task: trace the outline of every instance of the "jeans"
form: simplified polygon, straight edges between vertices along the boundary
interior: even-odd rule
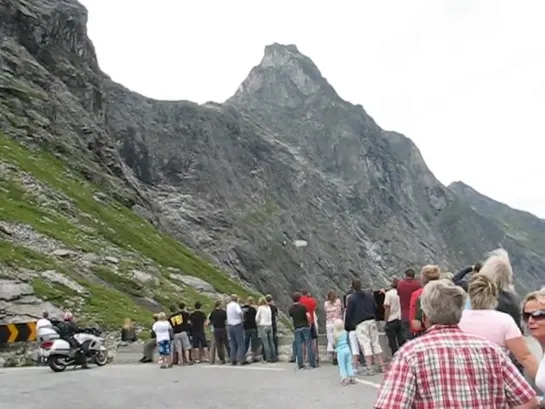
[[[341,378],[342,379],[349,377],[354,377],[354,370],[352,362],[352,354],[350,349],[347,345],[340,348],[336,351],[337,355],[338,365]]]
[[[238,359],[239,364],[245,361],[245,336],[243,327],[242,323],[235,325],[228,325],[228,331],[230,350],[230,359],[232,363],[236,363]]]
[[[263,325],[258,327],[259,338],[260,337],[263,344],[264,354],[264,359],[270,361],[276,360],[276,354],[273,340],[272,327]]]
[[[247,352],[249,348],[251,348],[251,352],[255,354],[257,352],[259,345],[259,341],[258,336],[257,329],[247,329],[249,330],[244,330],[245,338],[245,353]]]
[[[410,327],[410,324],[408,319],[402,319],[402,324],[401,322],[402,328],[402,332],[404,340],[407,341],[413,339],[414,337]]]
[[[308,361],[311,367],[316,367],[315,357],[314,356],[314,351],[312,347],[312,342],[311,338],[310,327],[304,327],[295,329],[295,345],[297,361],[299,368],[304,367],[303,350],[303,343],[306,347]]]
[[[227,335],[227,330],[223,328],[219,328],[214,330],[214,340],[216,348],[217,353],[220,361],[225,362],[225,351],[226,349],[229,356],[230,354],[230,348]]]
[[[143,349],[143,353],[144,357],[148,360],[153,360],[154,348],[155,350],[156,344],[156,340],[154,339],[150,339],[144,344]]]
[[[274,354],[276,358],[278,355],[278,338],[277,329],[273,327],[272,331],[272,335],[274,348]]]
[[[387,323],[385,329],[392,355],[394,355],[399,348],[403,345],[405,341],[403,331],[402,324],[401,320],[397,319]]]

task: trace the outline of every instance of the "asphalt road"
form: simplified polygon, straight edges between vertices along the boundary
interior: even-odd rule
[[[371,409],[375,400],[380,377],[359,378],[357,384],[344,387],[339,384],[338,368],[325,364],[318,369],[295,370],[294,365],[282,363],[274,364],[259,364],[237,367],[203,364],[186,367],[175,367],[171,369],[161,369],[155,364],[117,365],[113,364],[100,368],[94,367],[89,370],[67,370],[62,373],[54,373],[48,368],[0,369],[0,407],[7,409],[93,409],[102,407],[124,409],[178,408],[190,409],[243,408],[261,409],[281,408],[316,409],[338,407],[346,408]]]

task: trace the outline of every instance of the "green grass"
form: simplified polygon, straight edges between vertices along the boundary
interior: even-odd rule
[[[55,269],[57,265],[55,261],[51,258],[24,247],[15,245],[7,241],[0,239],[0,263],[4,264],[10,267],[15,268],[42,269],[40,270]]]
[[[56,209],[54,198],[50,206],[39,205],[46,197],[37,198],[34,191],[26,192],[15,174],[7,180],[0,179],[0,219],[27,224],[40,233],[64,243],[68,247],[100,254],[100,249],[112,244],[131,252],[135,251],[157,263],[163,270],[168,267],[179,268],[183,273],[198,277],[212,284],[218,292],[227,294],[236,293],[243,297],[256,296],[207,261],[197,256],[186,247],[167,234],[158,231],[152,225],[118,202],[113,200],[106,204],[96,201],[93,197],[98,191],[113,192],[119,189],[103,178],[101,186],[92,184],[70,170],[65,163],[44,151],[29,149],[0,134],[0,161],[11,163],[57,193],[63,193],[76,209],[76,220],[70,219]],[[184,287],[182,294],[177,294],[175,289],[162,281],[158,288],[143,285],[129,276],[127,268],[138,268],[137,264],[131,266],[121,259],[119,275],[106,267],[97,266],[92,269],[93,273],[112,287],[104,286],[84,277],[70,261],[58,260],[0,239],[0,261],[14,268],[22,267],[37,270],[53,269],[66,274],[89,290],[91,294],[82,305],[84,313],[102,325],[119,327],[126,316],[147,325],[151,323],[150,312],[136,304],[132,297],[151,296],[165,308],[182,300],[192,306],[195,301],[202,301],[205,311],[212,308],[213,300],[188,287]],[[48,299],[61,302],[71,294],[62,286],[50,284],[42,280],[35,280],[33,284],[35,291]]]
[[[120,291],[122,291],[134,296],[144,296],[144,285],[137,281],[131,279],[127,277],[122,273],[117,273],[106,267],[100,266],[93,266],[91,269],[98,277],[105,281],[109,283],[113,286]]]

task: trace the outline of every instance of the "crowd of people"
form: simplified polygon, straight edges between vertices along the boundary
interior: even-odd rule
[[[156,347],[160,357],[159,363],[163,369],[176,365],[190,365],[202,362],[213,362],[218,358],[221,365],[228,361],[233,365],[247,365],[253,362],[277,362],[278,340],[277,330],[278,310],[271,295],[259,298],[257,306],[253,297],[248,297],[244,304],[239,303],[239,297],[234,294],[230,297],[230,302],[225,305],[219,299],[215,304],[214,309],[207,314],[202,311],[202,304],[198,301],[194,306],[194,310],[190,313],[184,303],[171,307],[171,313],[168,317],[164,312],[154,315],[155,322],[152,327],[151,338],[144,346],[144,355],[140,362],[153,362],[153,352]],[[207,339],[207,326],[213,339]]]
[[[421,268],[419,277],[413,269],[405,270],[405,277],[392,279],[390,288],[373,292],[363,288],[360,280],[353,280],[350,289],[341,300],[334,291],[329,291],[323,306],[328,344],[327,351],[332,363],[338,366],[342,385],[355,384],[355,374],[372,375],[381,372],[386,373],[375,404],[376,409],[435,408],[544,408],[543,398],[536,397],[536,389],[545,392],[545,361],[540,365],[523,337],[523,323],[541,344],[545,344],[545,289],[529,294],[521,306],[514,289],[513,272],[506,250],[499,249],[492,252],[482,264],[478,263],[455,274],[441,271],[437,265],[427,265]],[[190,315],[183,304],[169,317],[160,313],[153,328],[163,367],[171,366],[173,354],[178,357],[174,363],[185,364],[218,358],[222,364],[228,359],[232,365],[245,365],[257,361],[261,350],[263,362],[276,362],[278,355],[277,319],[279,314],[270,295],[260,299],[257,306],[251,296],[243,306],[234,294],[225,309],[219,300],[214,310],[207,315],[202,312],[199,304]],[[317,322],[317,301],[306,291],[292,295],[293,304],[287,312],[295,329],[291,360],[300,368],[318,366]],[[382,323],[393,356],[390,364],[386,364],[378,334]],[[204,328],[207,324],[212,327],[214,351],[208,351]],[[535,384],[531,387],[524,374]],[[171,351],[171,339],[175,350]]]
[[[380,388],[374,407],[379,409],[438,408],[480,408],[484,409],[515,408],[545,408],[544,398],[536,395],[545,392],[545,360],[540,364],[531,352],[523,335],[523,323],[543,347],[545,343],[545,290],[531,292],[520,305],[514,289],[513,272],[507,252],[500,248],[492,252],[484,263],[467,268],[453,277],[443,275],[437,266],[430,265],[422,267],[420,284],[414,277],[414,273],[409,271],[406,278],[392,283],[392,292],[396,291],[401,305],[401,330],[390,331],[389,340],[392,346],[398,347]],[[464,277],[473,272],[469,280]]]

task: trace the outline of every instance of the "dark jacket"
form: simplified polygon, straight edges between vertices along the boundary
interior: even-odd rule
[[[519,306],[520,302],[515,294],[501,290],[500,289],[498,296],[498,304],[497,311],[503,312],[511,316],[514,320],[522,333],[521,312]]]
[[[363,291],[359,291],[351,294],[347,302],[347,307],[345,321],[345,331],[353,331],[358,324],[366,320],[376,319],[376,305],[373,294]]]
[[[472,266],[464,269],[460,271],[453,276],[452,280],[454,284],[461,287],[467,292],[468,290],[468,283],[465,279],[465,276],[473,270]]]

